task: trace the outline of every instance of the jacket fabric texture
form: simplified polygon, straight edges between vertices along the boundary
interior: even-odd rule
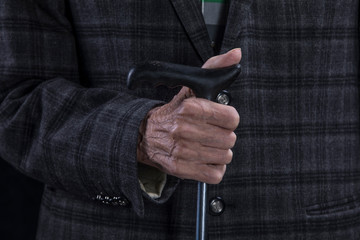
[[[0,4],[0,157],[25,174],[45,183],[37,235],[38,240],[62,240],[175,239],[182,240],[195,238],[196,196],[197,182],[169,177],[161,198],[152,201],[140,189],[137,176],[136,148],[139,124],[150,109],[171,99],[178,89],[144,87],[131,92],[126,87],[126,75],[132,66],[150,60],[166,61],[199,67],[214,54],[201,12],[200,0],[5,0]],[[208,216],[208,231],[210,240],[242,239],[247,240],[311,239],[360,240],[359,71],[359,0],[307,0],[299,1],[277,0],[231,0],[221,53],[237,47],[242,47],[242,73],[229,90],[232,96],[232,104],[241,116],[233,158],[221,183],[209,186],[209,199],[219,196],[225,201],[225,210],[220,216]]]

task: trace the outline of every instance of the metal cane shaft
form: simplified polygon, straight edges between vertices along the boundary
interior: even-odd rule
[[[206,183],[198,182],[198,186],[197,205],[197,209],[196,230],[196,240],[206,240],[207,238],[207,226],[206,222],[207,200],[207,185]]]

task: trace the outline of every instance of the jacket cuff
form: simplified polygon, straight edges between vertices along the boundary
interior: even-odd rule
[[[117,187],[131,203],[133,209],[138,216],[142,217],[144,214],[144,206],[142,194],[138,179],[137,147],[139,127],[142,121],[150,110],[159,105],[164,104],[159,101],[152,101],[148,99],[139,99],[134,101],[134,105],[128,113],[130,116],[126,118],[132,120],[122,122],[123,125],[119,128],[121,130],[116,133],[118,137],[117,146],[123,146],[120,148],[114,148],[114,156],[117,156],[119,160],[118,169],[118,173],[114,182],[116,183],[120,183]]]

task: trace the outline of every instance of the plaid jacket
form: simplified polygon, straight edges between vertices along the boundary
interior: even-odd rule
[[[1,0],[0,6],[0,158],[10,163],[25,174],[46,183],[41,210],[37,239],[51,240],[107,239],[195,239],[196,182],[169,178],[162,197],[157,200],[151,200],[142,195],[137,179],[136,146],[138,127],[145,114],[156,105],[169,101],[177,89],[151,88],[129,91],[125,85],[126,74],[133,65],[149,60],[158,60],[200,66],[213,54],[198,0]],[[209,239],[264,239],[271,240],[288,239],[339,239],[360,240],[359,72],[359,0],[232,0],[221,52],[237,47],[243,48],[242,73],[230,90],[233,97],[232,103],[240,113],[241,123],[236,131],[238,138],[234,151],[234,157],[221,184],[209,186],[209,198],[221,196],[225,203],[225,211],[219,216],[209,216]]]

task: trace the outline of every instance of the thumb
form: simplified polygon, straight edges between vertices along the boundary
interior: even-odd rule
[[[215,56],[211,58],[206,61],[202,68],[218,68],[227,67],[232,65],[237,64],[240,62],[242,55],[241,49],[240,48],[236,48],[231,50],[224,54]],[[172,101],[175,105],[177,105],[185,99],[190,97],[194,97],[195,96],[193,92],[190,88],[186,87],[182,87],[182,88],[178,94],[176,95]]]
[[[240,62],[242,55],[241,50],[240,48],[236,48],[231,50],[224,54],[215,56],[211,58],[206,61],[202,68],[218,68],[227,67],[232,65],[237,64]],[[177,106],[185,99],[191,97],[195,97],[195,95],[191,89],[187,87],[182,87],[182,88],[179,93],[175,96],[174,97],[171,102],[170,102],[173,107]]]
[[[237,48],[233,49],[224,54],[215,56],[207,60],[205,63],[202,67],[205,68],[218,68],[227,67],[232,65],[237,64],[240,62],[242,55],[241,49],[240,48]]]

